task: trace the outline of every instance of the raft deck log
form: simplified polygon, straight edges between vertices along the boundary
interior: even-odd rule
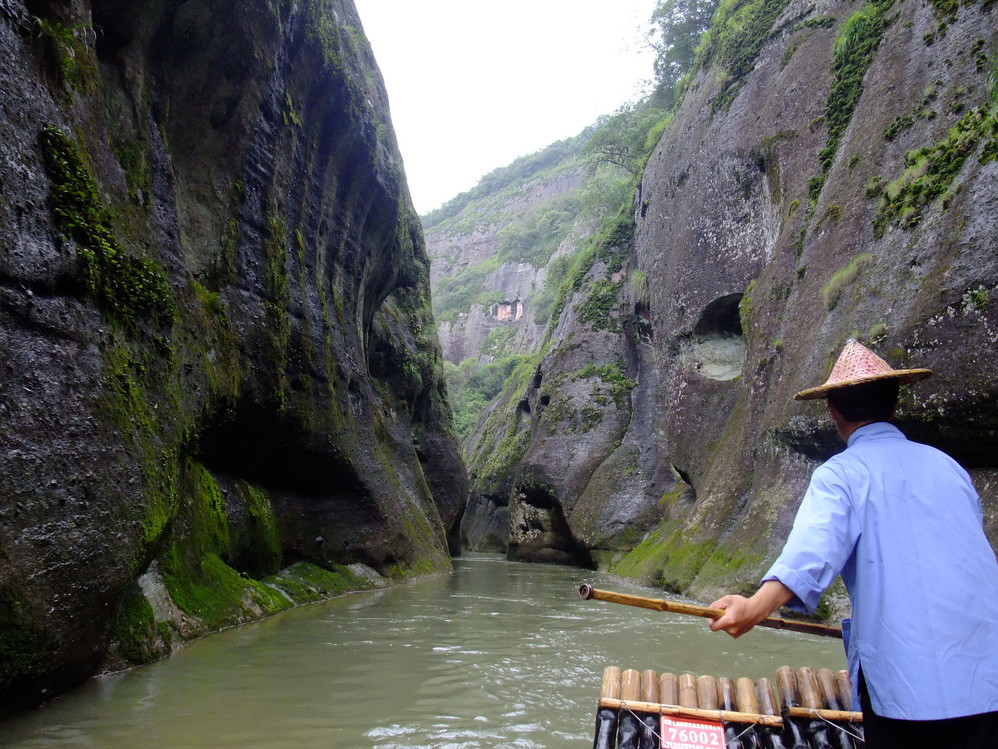
[[[818,677],[811,668],[793,669],[784,666],[777,671],[775,682],[780,690],[774,690],[774,681],[766,678],[755,680],[743,677],[736,680],[706,675],[658,673],[651,670],[640,671],[611,666],[604,670],[598,707],[598,716],[614,710],[620,716],[642,716],[645,721],[652,715],[726,723],[751,724],[777,729],[793,726],[799,732],[809,720],[823,729],[847,730],[851,724],[857,732],[862,722],[862,713],[842,709],[844,691],[849,689],[848,676],[843,670],[835,674],[827,670]],[[797,686],[805,684],[805,705],[801,705]],[[730,706],[733,698],[738,709],[717,709],[719,705]],[[604,742],[598,746],[614,748],[618,745]],[[650,700],[657,690],[660,702]],[[781,706],[776,691],[784,698]]]

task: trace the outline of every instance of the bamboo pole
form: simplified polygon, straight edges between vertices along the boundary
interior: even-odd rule
[[[619,710],[604,707],[598,707],[596,713],[593,749],[614,749],[617,745],[617,731],[619,723]],[[606,699],[616,699],[620,698],[621,668],[614,666],[609,666],[604,669],[600,693],[601,700]]]
[[[713,619],[720,618],[725,612],[721,609],[716,609],[687,603],[650,598],[596,589],[586,583],[579,587],[579,595],[586,600],[596,600],[627,605],[659,611],[681,614]],[[760,622],[758,626],[815,635],[842,638],[842,629],[813,623],[784,619],[777,617],[769,617]]]
[[[739,712],[754,713],[760,713],[756,696],[754,683],[749,677],[739,677],[736,682],[736,704]]]
[[[814,669],[805,666],[798,669],[798,686],[800,693],[801,707],[812,711],[824,708],[825,706],[820,693],[820,687]],[[807,725],[807,731],[811,745],[825,749],[832,749],[831,737],[828,730],[830,723],[813,717],[809,714],[810,719]]]
[[[649,669],[641,672],[641,687],[640,692],[641,700],[647,702],[656,703],[660,703],[659,676],[654,670]]]
[[[729,677],[722,676],[717,679],[717,688],[721,710],[732,711],[737,711],[735,693],[736,689],[734,681]],[[742,731],[741,727],[729,721],[724,723],[725,745],[728,749],[744,749],[744,745],[740,738]]]
[[[818,682],[814,671],[809,667],[802,667],[798,669],[798,687],[800,692],[801,706],[806,708],[815,709],[820,709],[824,707],[819,690]]]
[[[780,712],[774,688],[772,682],[767,678],[761,678],[756,683],[756,694],[758,703],[763,714],[776,715]]]
[[[659,699],[661,704],[670,704],[674,705],[679,704],[679,692],[678,679],[676,675],[672,673],[664,673],[660,675],[659,691],[660,697]]]
[[[642,716],[637,710],[633,710],[623,711],[618,715],[618,731],[617,738],[619,747],[641,747],[645,724]],[[627,669],[622,672],[621,691],[621,698],[623,702],[630,704],[640,704],[641,692],[641,673],[635,669]]]
[[[679,676],[679,700],[678,705],[689,708],[698,708],[699,706],[696,682],[696,677],[689,673],[684,673]]]
[[[621,699],[625,701],[639,701],[640,694],[641,680],[640,672],[634,669],[628,669],[622,672],[621,693]]]
[[[718,694],[718,688],[716,680],[712,675],[702,675],[697,678],[697,689],[699,708],[715,710],[720,709]]]
[[[731,711],[736,711],[735,688],[735,682],[729,677],[718,677],[718,688],[720,699],[721,709]]]
[[[836,673],[836,681],[839,697],[843,707],[848,710],[852,710],[853,706],[853,693],[848,671],[842,670]]]
[[[816,673],[817,680],[823,700],[823,706],[829,710],[844,710],[838,691],[838,684],[835,673],[827,668],[819,668]],[[854,744],[851,737],[857,733],[856,726],[850,731],[842,731],[843,722],[837,722],[833,724],[839,729],[831,737],[833,745],[841,749],[854,749]],[[851,704],[849,710],[851,711]]]
[[[781,666],[776,673],[776,687],[779,695],[780,701],[784,707],[788,707],[797,706],[799,699],[797,681],[797,675],[790,666]]]
[[[665,705],[604,698],[600,700],[599,706],[615,709],[623,709],[636,712],[649,712],[675,716],[717,721],[727,721],[741,723],[757,723],[765,725],[782,726],[782,720],[781,716],[770,716],[758,714],[750,714],[724,710],[710,710],[699,708],[676,705]]]
[[[767,715],[780,715],[780,710],[773,684],[769,678],[760,678],[755,683],[755,692],[760,713]],[[764,727],[761,745],[769,749],[786,749],[783,739],[783,732],[782,728]]]
[[[761,714],[756,697],[754,681],[747,677],[739,677],[735,682],[735,695],[736,707],[739,712],[754,714]],[[760,747],[759,733],[753,728],[747,731],[738,741],[737,746],[742,747]]]
[[[614,666],[609,666],[604,669],[601,686],[601,699],[619,699],[621,692],[621,668]]]
[[[783,709],[785,713],[792,717],[824,719],[828,721],[857,722],[862,722],[862,713],[850,711],[824,709],[801,707],[790,707]]]
[[[829,709],[838,710],[843,709],[839,695],[835,675],[829,668],[821,668],[816,673],[825,706]]]
[[[776,673],[776,688],[783,706],[783,712],[787,718],[785,724],[785,734],[790,743],[790,749],[809,749],[810,744],[806,737],[802,721],[790,717],[789,710],[799,705],[800,701],[796,674],[790,666],[781,666]]]

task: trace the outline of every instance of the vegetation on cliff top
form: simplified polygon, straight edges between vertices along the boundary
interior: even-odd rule
[[[656,107],[670,112],[681,98],[684,81],[696,62],[698,48],[701,44],[702,37],[712,26],[712,20],[718,5],[718,0],[662,0],[654,10],[651,19],[655,31],[650,41],[657,54],[654,64],[655,86],[651,98]]]
[[[435,228],[440,224],[464,213],[478,201],[494,196],[511,188],[520,187],[527,182],[537,179],[539,175],[554,169],[559,169],[573,162],[578,156],[580,148],[590,134],[586,130],[578,135],[558,141],[535,153],[520,157],[508,165],[496,169],[482,177],[473,188],[455,197],[439,208],[420,218],[425,232]]]
[[[433,311],[438,322],[455,322],[475,304],[486,306],[499,300],[487,287],[488,280],[504,263],[525,262],[547,270],[543,287],[528,300],[528,313],[535,325],[555,325],[572,293],[576,292],[596,260],[608,260],[633,231],[632,206],[637,181],[652,150],[671,120],[671,113],[681,93],[677,85],[695,63],[698,41],[709,26],[718,0],[662,0],[651,19],[656,33],[655,90],[647,97],[601,117],[586,131],[489,173],[472,189],[422,218],[425,231],[455,236],[500,225],[498,252],[482,262],[447,274],[447,258],[435,258],[446,269],[433,286]],[[495,379],[500,372],[510,384],[517,368],[532,352],[512,352],[490,361],[492,353],[486,350],[457,366],[447,365],[447,375],[460,437],[467,437],[488,401],[504,389]],[[584,323],[596,329],[614,330],[618,325],[609,311],[617,302],[623,283],[606,278],[580,303],[578,312]],[[515,195],[527,185],[539,185],[572,171],[579,175],[580,187],[514,216],[508,207]],[[585,234],[597,227],[596,236],[581,234],[567,253],[557,254],[578,226]],[[721,48],[729,50],[733,31],[719,31]],[[612,273],[620,269],[619,257],[612,262]]]
[[[764,43],[770,38],[776,20],[790,0],[722,0],[717,6],[709,28],[704,34],[696,51],[695,69],[702,70],[716,67],[721,91],[711,104],[715,112],[729,105],[740,89],[746,77],[752,70]]]

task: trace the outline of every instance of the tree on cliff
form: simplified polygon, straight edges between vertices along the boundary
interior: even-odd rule
[[[590,174],[595,174],[599,167],[607,164],[615,166],[629,174],[631,182],[635,183],[643,168],[646,159],[662,130],[667,113],[653,105],[647,99],[636,104],[629,103],[622,106],[613,114],[601,116],[597,121],[596,128],[592,136],[582,149]]]
[[[654,31],[649,41],[657,53],[654,65],[655,85],[651,98],[656,107],[669,111],[675,106],[678,100],[678,86],[683,77],[692,69],[701,36],[710,28],[713,15],[718,5],[718,0],[663,0],[657,6],[651,17]]]
[[[703,34],[709,30],[719,0],[661,0],[651,17],[653,28],[648,41],[658,54],[654,64],[655,87],[651,95],[639,102],[625,104],[611,115],[604,115],[598,119],[593,134],[582,149],[592,175],[603,165],[611,165],[627,171],[635,180],[642,170],[645,160],[669,120],[667,116],[677,105],[682,80],[694,67],[698,45]]]

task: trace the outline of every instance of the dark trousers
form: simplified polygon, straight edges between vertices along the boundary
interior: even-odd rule
[[[878,716],[873,711],[864,677],[860,670],[859,688],[866,745],[866,749],[996,749],[998,745],[998,712],[987,713],[949,719],[925,721],[892,719]]]

